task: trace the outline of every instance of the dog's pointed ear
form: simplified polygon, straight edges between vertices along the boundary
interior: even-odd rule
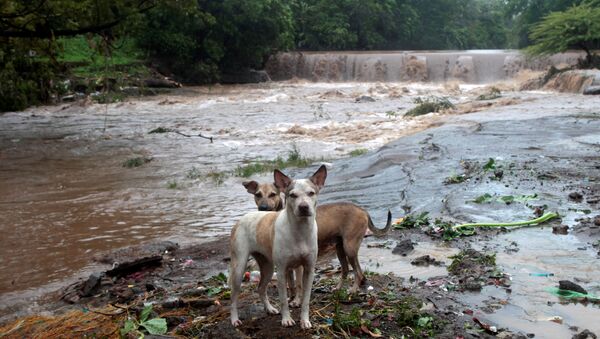
[[[258,183],[255,181],[245,181],[241,184],[247,189],[247,192],[251,194],[255,194],[257,190],[258,186]]]
[[[319,169],[309,178],[310,181],[317,186],[319,190],[323,187],[327,176],[327,170],[325,165],[321,165]]]
[[[274,183],[277,188],[282,192],[285,192],[289,185],[291,184],[292,180],[276,168],[274,171]]]

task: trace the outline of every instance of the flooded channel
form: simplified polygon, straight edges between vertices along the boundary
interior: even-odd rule
[[[236,168],[252,161],[272,160],[279,156],[285,158],[295,146],[304,156],[327,161],[346,156],[355,149],[375,149],[403,135],[425,128],[435,119],[401,120],[390,117],[387,111],[412,106],[412,96],[441,86],[420,85],[409,88],[401,85],[272,83],[261,85],[190,88],[168,95],[108,105],[82,103],[34,108],[19,113],[7,113],[0,116],[0,293],[26,290],[62,280],[88,265],[91,259],[100,252],[153,239],[172,238],[179,241],[196,241],[227,233],[237,217],[254,207],[241,184],[242,179],[229,174]],[[214,138],[212,143],[205,139],[171,133],[148,134],[158,127],[173,129],[189,135],[200,133]],[[136,157],[152,160],[139,167],[126,169],[123,162]],[[369,94],[377,101],[369,103],[356,103],[356,97]],[[213,179],[219,173],[228,174],[221,181]],[[406,91],[402,97],[393,94]],[[271,180],[266,173],[262,179]]]
[[[228,233],[236,218],[256,207],[234,172],[237,167],[255,161],[283,158],[295,147],[304,156],[331,164],[330,178],[320,199],[324,202],[353,201],[369,210],[377,226],[383,222],[388,207],[395,216],[405,215],[408,201],[413,211],[427,210],[461,220],[488,220],[509,215],[505,207],[478,208],[466,202],[482,190],[476,185],[463,190],[441,185],[441,180],[460,168],[460,161],[478,158],[507,159],[526,155],[558,170],[572,170],[574,180],[584,179],[580,174],[596,167],[599,142],[593,136],[598,127],[599,99],[545,92],[513,92],[514,85],[501,84],[503,99],[483,108],[466,107],[483,91],[485,85],[402,83],[309,83],[295,80],[257,85],[186,88],[164,95],[102,106],[84,102],[36,108],[0,115],[0,303],[5,305],[78,276],[94,267],[93,258],[104,251],[158,239],[172,239],[183,243],[199,242]],[[600,331],[591,319],[600,317],[598,305],[563,304],[543,290],[562,279],[576,277],[587,283],[591,293],[600,294],[600,265],[593,249],[575,250],[582,241],[574,237],[540,236],[540,230],[530,229],[510,233],[483,245],[498,251],[498,264],[513,277],[512,294],[486,288],[482,294],[464,297],[475,305],[493,297],[508,301],[508,306],[485,317],[525,332],[569,333],[568,325]],[[361,261],[366,269],[425,279],[446,274],[444,266],[427,269],[410,266],[410,257],[397,259],[387,249],[362,247]],[[432,114],[411,119],[402,117],[417,96],[442,94],[471,114]],[[520,135],[557,116],[584,127],[572,131],[561,120],[545,125],[551,133],[547,140],[534,133],[519,146],[510,144],[511,136]],[[415,254],[428,254],[447,263],[456,249],[420,242]],[[539,192],[549,206],[568,213],[551,182],[546,193]],[[186,134],[212,136],[214,141],[172,133],[148,134],[159,126]],[[501,250],[509,242],[519,242],[520,251],[508,255]],[[141,167],[127,168],[122,164],[135,157],[146,159]],[[419,172],[418,159],[441,162]],[[526,218],[530,212],[513,208],[509,211],[514,218]],[[536,272],[554,272],[554,278],[528,276]],[[568,158],[552,148],[556,145],[573,152]],[[545,320],[553,316],[562,316],[563,325]],[[477,132],[486,145],[465,136]],[[549,152],[535,155],[530,147],[542,147]],[[257,180],[272,180],[269,173],[253,176]],[[289,169],[293,175],[307,174],[310,170]],[[369,151],[366,155],[351,157],[352,150]],[[519,194],[529,189],[529,184],[521,180]],[[587,160],[583,164],[571,165],[576,157]],[[516,121],[521,128],[518,132],[509,126]],[[564,220],[574,222],[573,213]]]

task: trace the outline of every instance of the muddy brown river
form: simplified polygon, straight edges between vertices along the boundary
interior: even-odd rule
[[[211,179],[210,173],[228,172],[251,161],[272,160],[279,156],[284,158],[295,147],[305,156],[327,161],[346,156],[354,149],[373,149],[430,123],[431,118],[408,121],[390,118],[386,111],[411,106],[411,94],[391,99],[389,93],[400,93],[403,87],[398,85],[273,83],[264,85],[206,87],[185,89],[168,95],[107,105],[81,103],[33,108],[23,112],[0,115],[0,293],[26,290],[62,280],[88,265],[92,257],[100,252],[153,239],[170,237],[180,241],[197,241],[228,232],[235,219],[252,208],[252,202],[241,185],[242,178],[230,176],[221,183]],[[201,133],[214,138],[213,143],[199,137],[185,137],[175,133],[147,134],[158,126],[173,129],[189,135]],[[153,160],[137,168],[125,168],[122,163],[135,156]],[[355,103],[355,97],[369,94],[378,100],[371,103]],[[436,86],[418,86],[410,90],[414,95]],[[266,173],[261,179],[270,180]]]
[[[332,185],[323,192],[322,201],[351,200],[368,209],[379,225],[389,207],[396,217],[403,214],[402,181],[395,181],[389,163],[399,164],[404,160],[385,158],[386,145],[394,140],[449,123],[472,123],[470,114],[434,114],[408,119],[401,115],[414,105],[415,97],[434,94],[446,96],[459,107],[458,113],[476,112],[473,119],[479,123],[505,115],[514,122],[560,115],[597,113],[600,99],[577,95],[542,92],[514,92],[512,83],[496,84],[504,90],[502,99],[487,107],[473,104],[475,97],[485,91],[484,85],[383,83],[314,83],[290,81],[256,85],[185,88],[169,94],[106,105],[85,102],[32,108],[25,111],[0,115],[0,303],[7,305],[57,287],[94,269],[93,256],[108,250],[158,239],[172,239],[182,243],[199,242],[228,233],[235,220],[255,206],[241,184],[244,179],[232,174],[236,168],[250,162],[285,157],[295,147],[304,155],[332,165]],[[586,265],[598,268],[584,271],[581,276],[590,281],[600,281],[598,263],[591,250],[576,253]],[[578,270],[557,259],[542,267],[527,268],[532,270]],[[148,134],[158,127],[173,129],[186,134],[212,136],[214,141],[172,133]],[[401,265],[388,268],[381,268],[423,277],[435,276],[440,272],[413,272]],[[139,167],[127,168],[122,164],[135,156],[151,160]],[[377,251],[364,248],[366,260],[385,262]],[[536,319],[547,316],[524,306],[518,309]],[[371,151],[368,156],[352,158],[350,152],[359,148]],[[424,252],[450,256],[447,250],[426,247]],[[417,210],[432,202],[413,192],[421,205],[412,206]],[[507,260],[518,273],[524,264],[515,258]],[[497,315],[499,321],[521,316],[517,313]],[[503,213],[492,210],[481,216],[483,220]],[[270,173],[252,176],[257,180],[271,180]],[[384,187],[375,194],[361,194],[361,189],[374,191],[378,186]],[[522,303],[528,303],[527,294],[533,291],[525,289]],[[291,174],[306,174],[304,170],[290,169]],[[217,173],[228,174],[221,180],[215,179]],[[468,211],[459,210],[456,215],[468,215]],[[590,314],[600,316],[596,306]],[[524,323],[523,330],[531,330],[530,325]],[[525,279],[524,286],[535,281]]]

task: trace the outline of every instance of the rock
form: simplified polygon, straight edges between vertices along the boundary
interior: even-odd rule
[[[579,285],[570,281],[566,280],[562,280],[560,281],[559,282],[559,289],[564,290],[566,290],[585,294],[589,293],[586,290]]]
[[[586,95],[600,95],[600,86],[588,86],[588,87],[584,89],[583,94]]]
[[[583,199],[583,195],[581,193],[577,192],[573,192],[568,195],[569,199],[576,202],[581,202]]]
[[[482,287],[482,284],[473,277],[469,277],[462,285],[465,290],[472,291],[481,291]]]
[[[599,226],[600,226],[600,215],[599,215],[595,217],[594,220],[594,225]]]
[[[595,334],[590,331],[586,329],[586,330],[583,331],[573,336],[572,339],[597,339],[597,337]]]
[[[499,180],[503,178],[504,172],[501,170],[496,170],[494,173],[494,177]]]
[[[417,266],[428,266],[430,265],[441,266],[442,262],[438,261],[434,258],[429,256],[430,255],[425,255],[420,257],[419,257],[410,262],[412,263],[410,264]]]
[[[363,95],[355,99],[356,104],[357,103],[373,102],[377,101],[375,99],[369,96],[367,96]]]
[[[131,288],[130,288],[126,286],[120,286],[113,288],[111,291],[112,296],[119,302],[122,303],[126,303],[133,299],[135,295]]]
[[[568,234],[569,226],[565,225],[558,225],[552,227],[552,232],[555,234],[565,235]]]
[[[184,306],[184,304],[181,299],[177,298],[169,298],[161,304],[161,308],[166,309],[170,309],[179,308]]]
[[[409,239],[405,239],[401,241],[400,241],[392,251],[393,255],[394,254],[405,256],[414,250],[413,242]]]
[[[83,297],[89,297],[96,293],[97,290],[100,285],[101,280],[103,275],[102,273],[92,273],[87,280],[86,280],[81,289],[80,294]]]

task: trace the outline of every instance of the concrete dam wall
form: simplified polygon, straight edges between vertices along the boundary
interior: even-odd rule
[[[320,82],[436,82],[457,81],[476,84],[488,83],[512,78],[522,70],[544,70],[551,66],[576,64],[582,53],[570,52],[541,58],[529,59],[518,51],[490,50],[476,50],[472,51],[442,51],[420,52],[396,51],[374,52],[292,52],[280,53],[270,58],[265,68],[271,79],[276,81],[297,78]]]

